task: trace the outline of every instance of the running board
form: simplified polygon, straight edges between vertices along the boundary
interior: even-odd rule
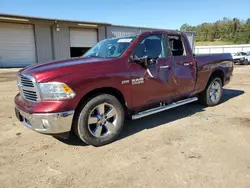
[[[132,115],[132,118],[133,120],[145,117],[146,116],[147,116],[160,112],[174,108],[179,106],[193,102],[198,100],[198,98],[197,97],[194,97],[190,98],[176,102],[168,105],[155,108],[140,112],[137,114]]]

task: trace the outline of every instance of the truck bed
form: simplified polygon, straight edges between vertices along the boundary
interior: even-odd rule
[[[223,62],[225,63],[229,61],[232,61],[232,55],[229,53],[218,53],[214,54],[197,54],[196,56],[197,64],[198,68],[200,68],[204,66],[205,65],[214,64],[223,63]]]

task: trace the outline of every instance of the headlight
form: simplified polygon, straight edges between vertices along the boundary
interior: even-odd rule
[[[240,58],[240,60],[245,60],[244,56],[243,58]]]
[[[49,82],[47,83],[39,83],[41,94],[41,99],[46,100],[60,100],[73,98],[75,97],[75,93],[74,92],[70,87],[63,83],[57,82]]]

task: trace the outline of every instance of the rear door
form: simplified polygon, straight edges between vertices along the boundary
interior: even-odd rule
[[[193,92],[195,86],[196,80],[197,75],[196,77],[197,70],[195,58],[193,56],[191,49],[187,40],[183,35],[169,35],[168,37],[168,41],[170,49],[172,55],[173,67],[173,80],[172,84],[173,100],[175,100],[187,97]]]

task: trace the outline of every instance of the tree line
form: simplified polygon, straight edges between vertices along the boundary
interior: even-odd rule
[[[182,25],[180,29],[182,31],[192,31],[196,32],[196,40],[197,42],[202,41],[217,41],[215,40],[225,41],[237,44],[249,44],[250,42],[250,18],[249,18],[245,21],[243,21],[237,18],[230,19],[228,18],[224,18],[221,20],[217,21],[213,23],[203,23],[199,25],[195,26],[188,25],[187,23]]]

